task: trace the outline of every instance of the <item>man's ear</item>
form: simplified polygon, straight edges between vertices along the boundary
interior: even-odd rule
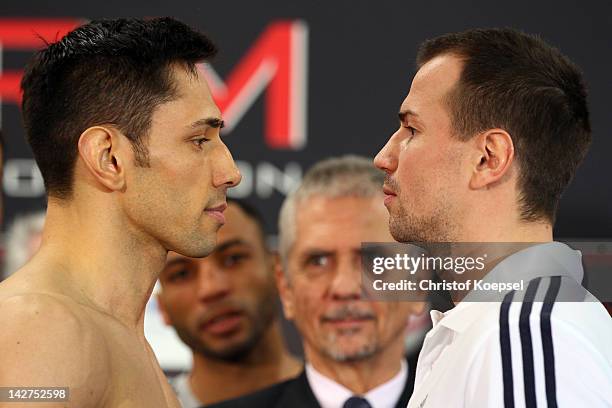
[[[110,126],[94,126],[85,130],[81,135],[78,142],[78,150],[79,154],[91,176],[101,185],[105,187],[108,191],[120,191],[124,189],[125,185],[125,173],[124,162],[119,153],[119,147],[123,140],[117,129]]]
[[[292,320],[294,317],[294,308],[293,289],[286,274],[287,271],[284,270],[279,256],[276,253],[275,260],[275,264],[274,268],[275,272],[275,276],[278,292],[282,303],[283,311],[284,315],[287,320]]]
[[[475,190],[485,188],[501,180],[504,175],[509,174],[510,167],[514,160],[514,147],[512,139],[509,133],[501,129],[491,129],[475,137],[474,142],[476,145],[477,152],[474,156],[474,167],[470,182],[470,188]]]

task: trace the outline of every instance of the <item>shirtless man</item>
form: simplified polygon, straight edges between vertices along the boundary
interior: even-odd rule
[[[206,82],[194,65],[216,53],[209,39],[171,18],[149,20],[111,20],[90,22],[38,53],[26,70],[23,82],[23,113],[27,136],[44,179],[48,195],[47,217],[40,250],[29,263],[0,285],[1,352],[0,381],[1,387],[69,387],[69,401],[45,405],[68,407],[175,407],[179,405],[144,335],[143,322],[145,306],[170,250],[192,257],[205,257],[215,247],[216,231],[224,223],[225,191],[240,182],[240,174],[218,132],[223,123]]]

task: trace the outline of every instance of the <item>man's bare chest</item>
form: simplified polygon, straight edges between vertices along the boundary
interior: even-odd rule
[[[141,338],[112,325],[103,329],[108,351],[111,374],[104,405],[106,407],[132,407],[136,406],[157,407],[180,407],[174,393],[148,344]]]

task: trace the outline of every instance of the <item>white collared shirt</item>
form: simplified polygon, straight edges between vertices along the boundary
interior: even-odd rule
[[[604,307],[579,285],[583,274],[580,253],[558,242],[533,246],[510,256],[496,266],[490,273],[499,276],[523,277],[532,282],[537,295],[562,293],[567,286],[580,288],[589,301],[575,302],[549,302],[521,302],[521,293],[508,293],[503,302],[462,302],[446,313],[430,312],[434,326],[427,335],[417,365],[414,390],[408,408],[461,407],[500,407],[551,406],[555,401],[559,407],[612,407],[612,320]]]
[[[193,393],[191,388],[190,381],[190,373],[182,373],[168,380],[173,388],[179,401],[181,404],[182,408],[198,408],[204,404],[198,400]]]
[[[322,408],[341,408],[347,399],[356,394],[340,384],[318,372],[310,363],[306,363],[305,368],[307,380],[317,400]],[[390,380],[369,391],[361,397],[366,399],[373,408],[393,408],[400,399],[406,383],[408,374],[407,363],[402,359],[400,371]]]

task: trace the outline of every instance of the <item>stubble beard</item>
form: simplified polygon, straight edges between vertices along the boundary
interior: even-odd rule
[[[390,214],[389,223],[389,229],[391,234],[397,242],[405,243],[453,242],[456,229],[456,225],[450,221],[450,208],[441,201],[438,207],[432,210],[431,214],[422,216],[413,214],[414,212],[407,210],[401,199],[397,201],[399,205],[395,214]]]
[[[243,362],[249,358],[253,351],[263,338],[275,319],[275,307],[274,303],[269,301],[272,295],[269,294],[270,290],[266,290],[260,299],[255,313],[246,312],[246,317],[250,323],[249,332],[244,340],[229,347],[221,348],[216,348],[210,347],[207,343],[197,336],[197,332],[187,327],[175,325],[175,329],[179,337],[194,353],[199,354],[209,359],[229,363],[239,363]]]
[[[322,352],[328,357],[337,362],[354,362],[363,360],[371,357],[378,353],[380,350],[377,337],[373,335],[369,338],[359,347],[355,350],[348,352],[342,349],[337,343],[337,339],[338,335],[335,333],[329,333],[326,339],[327,346],[322,348]]]
[[[321,353],[334,361],[343,363],[363,361],[374,357],[390,347],[393,343],[399,339],[403,345],[403,341],[405,330],[405,325],[399,324],[386,340],[377,332],[372,332],[356,350],[348,351],[344,350],[338,345],[337,340],[338,334],[334,332],[327,334],[325,340],[325,344],[320,350]]]
[[[374,331],[367,333],[365,338],[356,340],[362,343],[348,352],[338,341],[338,337],[351,336],[364,336],[360,333],[360,329],[343,329],[338,331],[333,330],[324,334],[324,342],[321,351],[328,357],[338,362],[344,362],[359,361],[370,357],[378,353],[380,350],[378,334]],[[349,317],[359,318],[376,319],[375,315],[371,310],[363,309],[353,304],[348,304],[341,307],[330,310],[325,313],[325,318],[351,318]]]

